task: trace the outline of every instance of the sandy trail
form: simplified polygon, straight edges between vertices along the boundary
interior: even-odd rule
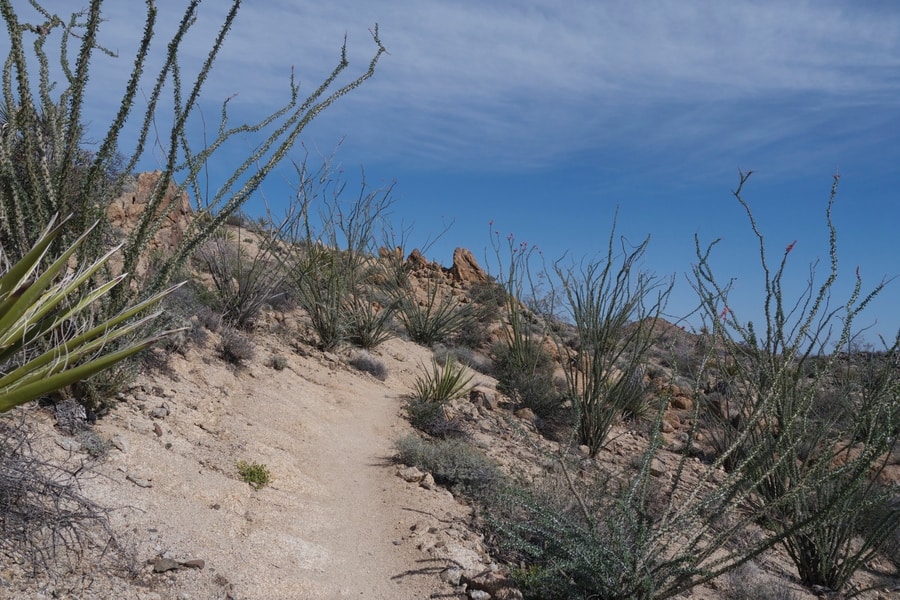
[[[454,597],[452,588],[436,576],[447,565],[420,550],[409,528],[425,519],[446,524],[463,519],[468,511],[443,490],[427,490],[399,479],[390,460],[393,441],[409,429],[400,415],[402,397],[429,351],[407,344],[387,342],[380,353],[391,374],[385,383],[320,354],[299,357],[272,340],[247,367],[238,370],[210,356],[207,348],[170,359],[167,372],[141,376],[136,387],[112,414],[97,423],[96,432],[118,442],[99,469],[104,476],[91,483],[88,492],[103,505],[119,507],[111,518],[139,559],[139,583],[96,579],[79,592],[82,598],[269,600],[358,598],[416,600],[435,596]],[[240,460],[265,464],[273,474],[271,484],[257,491],[239,479],[235,463]],[[144,562],[160,556],[176,560],[203,559],[206,567],[156,573]],[[288,367],[279,372],[265,365],[268,357],[278,350],[288,358]],[[160,418],[152,413],[164,406],[170,413]]]

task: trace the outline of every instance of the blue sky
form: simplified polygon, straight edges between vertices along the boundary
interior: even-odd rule
[[[742,209],[731,196],[741,169],[755,171],[745,190],[775,261],[795,239],[788,275],[788,294],[802,291],[812,261],[821,260],[820,275],[824,278],[828,255],[824,213],[833,174],[842,175],[836,210],[841,276],[834,303],[844,300],[857,266],[868,287],[900,273],[900,5],[892,2],[772,1],[543,1],[491,2],[432,0],[308,2],[276,1],[245,4],[202,100],[205,114],[214,117],[223,98],[238,93],[231,105],[236,116],[261,117],[285,100],[291,65],[307,92],[333,67],[346,33],[352,76],[364,70],[374,50],[368,29],[377,22],[389,54],[383,57],[374,78],[321,115],[308,130],[303,143],[327,154],[344,138],[337,156],[349,174],[365,168],[367,179],[374,184],[396,180],[394,219],[414,224],[413,243],[424,240],[452,220],[453,228],[431,248],[428,257],[449,266],[454,246],[469,247],[481,261],[489,248],[489,220],[500,233],[541,246],[546,257],[592,257],[603,250],[617,206],[620,232],[635,242],[652,236],[644,267],[678,281],[667,311],[674,317],[688,313],[697,302],[685,278],[695,260],[694,233],[705,243],[722,237],[712,263],[721,279],[737,278],[730,303],[740,319],[759,321],[763,289],[756,242]],[[107,2],[108,25],[100,39],[127,57],[139,37],[133,18],[142,2]],[[900,279],[890,284],[857,324],[872,327],[867,337],[892,336],[900,326]],[[92,83],[92,121],[107,122],[111,93],[128,73],[128,59],[99,62]],[[202,45],[215,30],[225,3],[205,2],[188,49],[186,68],[203,56]],[[265,196],[273,205],[289,197],[290,170],[284,169],[265,186]],[[177,20],[183,1],[157,0],[163,20]]]

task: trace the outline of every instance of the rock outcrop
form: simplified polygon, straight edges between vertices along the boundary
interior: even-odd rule
[[[146,253],[141,257],[136,270],[138,275],[146,272],[149,265],[149,252],[155,250],[170,252],[180,244],[191,221],[193,213],[188,196],[185,192],[179,193],[176,185],[170,180],[164,197],[157,210],[157,215],[164,217],[161,225],[149,242]],[[110,225],[124,236],[133,230],[148,206],[160,176],[160,171],[139,173],[133,184],[127,187],[123,194],[111,202],[107,210],[107,215]]]
[[[461,283],[480,283],[489,281],[489,277],[480,266],[470,250],[463,248],[456,248],[453,255],[453,264],[449,271],[451,278],[455,281]]]

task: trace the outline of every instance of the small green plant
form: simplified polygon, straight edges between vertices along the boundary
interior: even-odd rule
[[[426,368],[424,375],[417,377],[413,385],[413,398],[426,402],[442,405],[449,401],[462,395],[471,381],[473,377],[464,366],[454,361],[448,355],[442,365],[433,359],[430,372]]]
[[[288,363],[287,359],[284,355],[276,354],[271,357],[270,363],[271,367],[277,371],[282,371],[287,367]]]
[[[237,463],[237,469],[240,476],[244,482],[249,484],[257,490],[269,484],[271,479],[271,474],[267,466],[263,464],[254,462],[252,463],[242,460]]]
[[[82,450],[88,454],[91,458],[98,459],[107,456],[112,445],[111,441],[91,429],[85,429],[80,431],[76,434],[76,438],[80,445]]]

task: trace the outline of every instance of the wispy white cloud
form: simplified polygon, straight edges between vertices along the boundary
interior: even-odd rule
[[[374,49],[367,29],[378,22],[389,53],[380,64],[375,78],[323,115],[314,130],[323,140],[349,134],[370,161],[406,161],[422,166],[515,169],[546,166],[602,148],[661,155],[751,153],[840,124],[843,129],[877,130],[878,124],[897,119],[896,99],[900,90],[900,11],[891,4],[763,0],[740,2],[695,1],[599,2],[586,0],[501,2],[400,0],[297,3],[283,0],[244,5],[204,96],[212,103],[238,92],[234,107],[251,114],[273,109],[287,98],[287,78],[291,65],[308,92],[335,66],[343,36],[348,34],[352,75],[363,71]],[[135,18],[140,2],[107,3],[108,24],[102,41],[126,55],[139,39]],[[199,64],[224,12],[224,2],[202,3],[196,30],[185,44],[186,66]],[[95,90],[127,74],[129,63],[123,59],[98,70]],[[162,31],[171,31],[184,2],[158,0]]]

